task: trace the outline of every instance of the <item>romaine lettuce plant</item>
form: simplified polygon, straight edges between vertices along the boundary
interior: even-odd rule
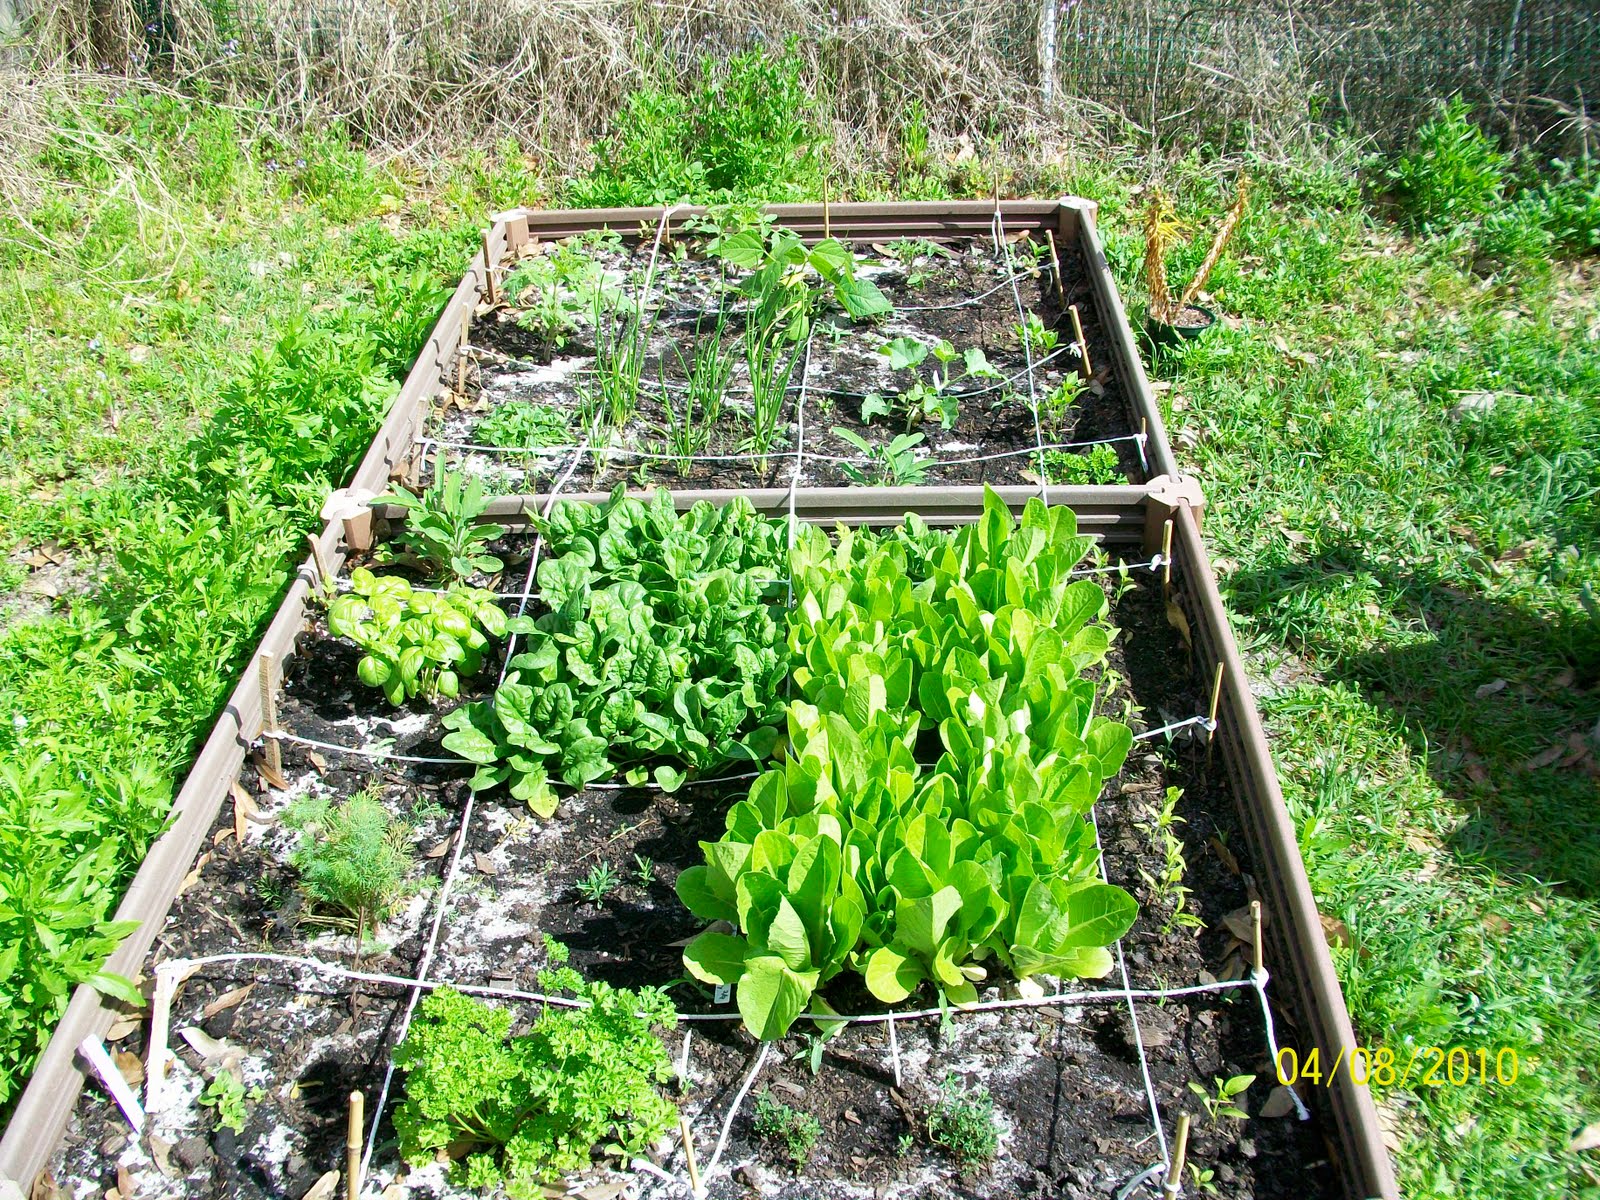
[[[512,794],[547,816],[555,807],[550,775],[575,788],[622,771],[634,783],[650,775],[667,791],[679,787],[688,772],[703,772],[733,761],[761,761],[771,753],[783,711],[778,698],[786,671],[778,606],[787,591],[781,573],[785,541],[783,525],[760,518],[742,499],[721,508],[702,502],[680,516],[664,491],[648,505],[619,490],[602,506],[564,501],[537,523],[547,553],[536,573],[545,612],[512,620],[507,628],[525,638],[493,700],[464,706],[448,716],[444,746],[479,766],[470,783],[477,790],[509,782]]]
[[[461,678],[479,672],[491,639],[504,636],[508,620],[495,595],[487,590],[457,586],[440,593],[415,590],[404,577],[375,575],[364,567],[351,571],[352,592],[334,598],[328,609],[328,626],[333,635],[350,639],[366,652],[356,668],[361,683],[382,689],[391,704],[399,705],[412,696],[456,698],[459,694]]]
[[[796,600],[788,631],[796,699],[788,705],[788,753],[729,813],[725,836],[703,846],[707,862],[682,873],[678,894],[696,915],[733,924],[737,933],[704,933],[686,948],[685,965],[699,980],[735,986],[742,1016],[758,1037],[780,1037],[803,1012],[827,1012],[815,991],[842,970],[856,971],[879,1001],[897,1004],[927,982],[953,1003],[971,1002],[994,965],[1014,975],[1100,976],[1111,968],[1108,947],[1130,927],[1137,909],[1130,895],[1099,880],[1094,835],[1084,816],[1132,747],[1128,728],[1095,715],[1095,686],[1081,672],[1103,658],[1109,646],[1101,589],[1069,575],[1088,547],[1070,511],[1031,501],[1019,525],[991,491],[981,521],[953,535],[930,532],[913,518],[888,536],[807,529],[791,554]],[[925,723],[943,750],[932,767],[916,758]]]

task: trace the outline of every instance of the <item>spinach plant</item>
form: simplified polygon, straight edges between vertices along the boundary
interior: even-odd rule
[[[960,394],[951,390],[951,385],[963,379],[998,378],[998,372],[989,364],[983,351],[975,346],[959,354],[951,343],[941,339],[930,349],[937,364],[928,380],[918,379],[897,397],[886,398],[876,393],[869,394],[862,403],[861,420],[869,423],[877,416],[897,416],[904,420],[907,432],[924,420],[938,420],[945,430],[954,426],[959,414]],[[888,357],[892,369],[915,371],[929,357],[930,347],[914,338],[899,336],[881,347],[879,352]],[[961,368],[952,366],[959,358]]]
[[[513,400],[497,407],[477,425],[474,437],[483,444],[514,450],[533,450],[570,445],[569,415],[562,409],[525,400]]]
[[[1069,576],[1091,544],[1078,536],[1071,511],[1030,501],[1019,525],[991,490],[981,521],[954,534],[932,533],[913,518],[888,536],[807,529],[790,555],[795,594],[788,635],[796,697],[787,708],[787,753],[729,813],[723,838],[702,844],[706,862],[681,874],[677,890],[691,912],[734,925],[736,933],[707,931],[685,948],[686,968],[702,981],[733,986],[744,1022],[760,1038],[780,1037],[806,1011],[818,1015],[816,991],[843,970],[855,971],[878,1000],[897,1004],[926,983],[955,1004],[970,1002],[994,966],[1016,975],[1098,976],[1112,967],[1108,947],[1132,925],[1133,898],[1099,880],[1093,831],[1084,817],[1133,744],[1127,727],[1095,715],[1096,687],[1082,672],[1102,660],[1109,646],[1101,589]],[[913,754],[924,724],[935,730],[944,752],[930,769]]]
[[[780,652],[785,533],[781,524],[763,519],[743,500],[719,508],[703,501],[680,516],[664,491],[647,505],[619,488],[604,505],[565,501],[536,523],[548,552],[536,575],[545,611],[507,625],[526,639],[491,701],[466,705],[447,716],[445,747],[479,766],[470,784],[477,790],[510,783],[512,795],[548,816],[556,805],[550,775],[575,788],[621,771],[636,784],[650,777],[669,791],[681,785],[687,771],[706,771],[731,761],[760,761],[776,741],[785,660]]]
[[[400,489],[380,497],[373,503],[397,505],[407,511],[407,522],[394,538],[406,550],[411,560],[436,577],[452,576],[463,581],[475,572],[494,574],[503,568],[502,560],[486,552],[485,545],[505,532],[501,525],[478,522],[488,508],[481,478],[474,474],[464,483],[461,471],[444,471],[421,496]]]
[[[416,590],[403,577],[377,576],[363,567],[351,571],[351,592],[334,598],[328,609],[328,629],[337,636],[349,638],[366,652],[357,667],[358,676],[365,685],[382,689],[390,703],[398,705],[413,696],[456,698],[459,694],[461,677],[475,675],[481,668],[492,638],[504,636],[508,619],[493,592],[457,585],[442,594]]]
[[[511,1037],[512,1013],[441,987],[422,1001],[415,1021],[393,1058],[406,1075],[404,1100],[393,1117],[402,1155],[411,1163],[430,1163],[445,1148],[466,1147],[470,1153],[452,1169],[457,1183],[484,1190],[503,1186],[513,1200],[543,1200],[543,1183],[590,1166],[596,1149],[626,1162],[643,1154],[676,1122],[676,1109],[660,1090],[674,1072],[658,1031],[675,1023],[674,1007],[658,989],[631,991],[585,980],[566,967],[539,973],[541,992],[571,992],[585,1008],[541,1008],[527,1033]]]

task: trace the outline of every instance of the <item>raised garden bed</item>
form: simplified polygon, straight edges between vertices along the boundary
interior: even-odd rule
[[[1165,1164],[1176,1108],[1203,1108],[1186,1084],[1204,1071],[1259,1067],[1265,1050],[1255,987],[1248,983],[1234,994],[1173,998],[1162,1004],[1135,1002],[1140,1021],[1157,1008],[1166,1044],[1146,1046],[1158,1124],[1145,1111],[1143,1133],[1124,1132],[1119,1119],[1137,1110],[1129,1094],[1128,1040],[1110,1013],[1127,1014],[1127,1001],[1006,1008],[956,1017],[941,1035],[939,1020],[896,1022],[902,1080],[882,1108],[886,1067],[883,1020],[851,1028],[828,1045],[821,1074],[774,1057],[762,1069],[773,1084],[772,1099],[802,1108],[805,1096],[828,1121],[829,1149],[819,1150],[809,1169],[820,1182],[808,1190],[782,1171],[767,1148],[750,1140],[751,1097],[737,1107],[721,1165],[751,1163],[744,1180],[719,1169],[711,1185],[744,1195],[752,1178],[772,1195],[843,1194],[842,1178],[874,1180],[861,1194],[880,1193],[896,1181],[927,1184],[931,1194],[1014,1195],[1051,1187],[1063,1194],[1100,1195],[1114,1178],[1128,1183],[1144,1169]],[[1077,202],[1007,202],[1000,207],[1005,233],[1030,232],[1036,241],[1049,229],[1070,258],[1076,252],[1084,277],[1073,285],[1093,295],[1093,313],[1082,313],[1091,355],[1099,359],[1096,340],[1106,343],[1100,400],[1110,395],[1095,428],[1138,430],[1144,455],[1136,471],[1122,470],[1136,485],[1109,488],[1050,486],[1049,500],[1078,510],[1083,530],[1099,536],[1103,553],[1145,561],[1168,533],[1174,568],[1173,602],[1184,615],[1193,641],[1191,669],[1177,672],[1159,583],[1146,580],[1118,602],[1117,620],[1136,632],[1123,672],[1130,681],[1125,696],[1142,705],[1202,706],[1219,663],[1215,738],[1207,750],[1183,751],[1148,764],[1139,759],[1098,809],[1106,829],[1106,870],[1117,879],[1134,880],[1149,845],[1137,836],[1137,817],[1148,805],[1146,786],[1163,787],[1170,778],[1185,788],[1186,837],[1193,845],[1195,899],[1211,930],[1192,946],[1151,930],[1160,908],[1141,914],[1128,939],[1146,961],[1130,960],[1130,986],[1163,989],[1204,969],[1215,975],[1228,959],[1216,918],[1239,908],[1248,880],[1218,866],[1194,835],[1237,831],[1231,852],[1255,883],[1267,914],[1266,962],[1274,971],[1272,993],[1288,1006],[1281,1034],[1303,1052],[1314,1045],[1331,1060],[1351,1044],[1349,1029],[1247,687],[1201,544],[1193,505],[1198,495],[1172,479],[1173,464],[1093,229],[1091,207]],[[604,975],[629,983],[657,980],[671,962],[658,943],[673,930],[692,931],[663,888],[665,877],[684,866],[681,843],[702,823],[715,830],[715,813],[733,797],[686,789],[669,802],[641,805],[633,814],[628,793],[588,792],[563,804],[550,824],[525,825],[513,805],[484,796],[481,828],[469,821],[466,842],[449,845],[456,796],[442,801],[444,816],[423,803],[417,840],[436,835],[447,863],[462,855],[466,894],[480,920],[450,919],[476,930],[471,938],[444,937],[437,961],[420,962],[416,951],[430,942],[425,886],[412,903],[415,914],[396,917],[381,960],[368,960],[362,969],[403,979],[425,970],[431,980],[487,971],[493,987],[509,979],[517,992],[546,950],[529,932],[564,933],[584,974]],[[194,875],[169,930],[182,930],[183,944],[159,947],[155,960],[302,935],[304,930],[250,927],[249,917],[269,910],[262,897],[285,879],[279,866],[286,846],[248,826],[244,847],[222,837],[234,824],[219,817],[246,751],[262,726],[260,682],[276,686],[285,656],[293,654],[294,673],[280,724],[328,722],[352,717],[348,702],[335,693],[318,699],[314,684],[320,657],[304,653],[317,637],[295,646],[305,622],[305,599],[316,570],[309,562],[263,645],[263,658],[242,684],[180,798],[175,826],[152,853],[121,913],[145,921],[109,966],[137,975],[168,908],[209,836],[211,857]],[[200,1019],[244,1030],[257,1020],[270,1032],[256,1039],[268,1053],[255,1067],[281,1089],[280,1074],[318,1068],[307,1081],[328,1097],[354,1085],[367,1092],[387,1071],[389,1048],[416,991],[399,983],[364,983],[359,1009],[352,1015],[346,978],[315,981],[296,967],[236,964],[204,967],[180,992],[175,1022]],[[506,213],[486,236],[483,261],[464,279],[353,485],[376,490],[394,473],[426,480],[438,459],[425,440],[463,440],[439,436],[460,409],[429,405],[446,390],[464,392],[468,418],[477,404],[494,404],[494,372],[511,377],[481,349],[492,338],[467,332],[492,318],[480,302],[499,296],[506,276],[535,237],[548,241],[607,225],[650,244],[663,214],[637,210],[586,214]],[[1234,1130],[1196,1129],[1196,1160],[1207,1154],[1232,1174],[1222,1194],[1271,1195],[1312,1178],[1334,1178],[1337,1191],[1350,1195],[1393,1195],[1395,1190],[1367,1094],[1341,1071],[1324,1093],[1308,1098],[1320,1115],[1319,1123],[1269,1118],[1289,1132],[1256,1135],[1255,1120],[1242,1140]],[[271,1136],[189,1144],[160,1186],[186,1194],[207,1194],[202,1184],[230,1152],[237,1174],[227,1190],[293,1195],[307,1177],[331,1163],[343,1133],[342,1115],[310,1085],[268,1100],[263,1082],[264,1121],[272,1126]],[[782,424],[792,436],[787,474],[774,477],[781,486],[766,492],[745,487],[744,492],[763,511],[805,520],[890,523],[906,510],[925,512],[935,524],[968,521],[978,516],[977,493],[943,488],[824,490],[807,486],[823,476],[805,476],[807,382],[803,381]],[[115,1015],[96,994],[78,994],[0,1146],[0,1168],[13,1178],[32,1179],[67,1122],[82,1078],[72,1051],[85,1035],[104,1035]],[[813,241],[827,233],[855,244],[860,253],[899,237],[940,239],[970,254],[995,224],[993,205],[871,206],[777,209],[777,221]],[[986,1074],[1003,1117],[1001,1168],[957,1177],[943,1151],[914,1138],[905,1161],[896,1156],[900,1135],[919,1123],[926,1131],[944,1057],[972,1056],[969,1083]],[[690,1062],[690,1112],[710,1113],[711,1128],[696,1137],[714,1137],[749,1064],[750,1041],[731,1021],[696,1023]],[[650,885],[617,892],[617,907],[573,904],[569,890],[576,856],[611,849],[652,856],[659,874]],[[88,1183],[96,1156],[143,1153],[93,1125],[106,1103],[95,1093],[74,1118],[77,1141],[59,1147],[61,1167]],[[400,765],[380,778],[384,803],[414,806],[420,796],[451,793],[443,765]],[[331,751],[323,752],[325,772],[289,751],[290,767],[313,766],[304,782],[348,793],[359,773]],[[329,1039],[325,1054],[309,1056],[306,1035],[287,1042],[271,1031],[276,1021],[286,1030],[284,1011],[291,990],[303,996],[303,1028]],[[584,439],[618,458],[645,448],[648,422],[631,431],[620,421],[603,443]],[[583,486],[578,459],[568,459],[569,471],[506,480],[511,487]],[[371,1187],[375,1188],[394,1152],[383,1131],[392,1106],[380,1108]],[[401,730],[400,747],[425,745],[440,732],[422,712]],[[344,557],[337,524],[329,524],[316,548],[329,570],[339,570]],[[1084,1120],[1067,1120],[1059,1110],[1044,1120],[1035,1101],[1053,1071],[1054,1094]],[[542,509],[542,499],[508,494],[491,505],[500,516]],[[1034,304],[1049,307],[1049,276],[1017,274],[1018,292],[1032,282]],[[1005,490],[1012,508],[1043,488],[1036,484]],[[454,349],[469,341],[481,350],[460,372]],[[348,963],[350,946],[329,942],[324,957]],[[257,976],[256,987],[243,999],[224,995]],[[692,213],[679,211],[669,218],[673,238]],[[436,874],[444,864],[428,858],[418,880]],[[585,453],[583,461],[609,471],[617,465]],[[526,881],[535,862],[547,877],[537,885]],[[247,1136],[268,1128],[251,1117],[244,1126]],[[682,1164],[663,1157],[662,1171],[680,1174]],[[867,996],[855,1012],[880,1012]],[[994,1050],[1023,1048],[1006,1062]],[[174,1069],[174,1080],[192,1073],[192,1064]],[[559,834],[562,846],[551,863],[551,841]],[[1138,662],[1148,645],[1167,647]],[[234,999],[204,1016],[207,1003]],[[1262,1096],[1272,1080],[1262,1078],[1254,1095]],[[470,380],[476,366],[481,386],[475,394]],[[618,915],[637,917],[637,932]],[[1035,404],[1025,405],[1029,424],[1034,422]],[[681,1001],[685,1014],[694,1015],[694,1003]],[[668,1043],[679,1046],[680,1034],[668,1032]],[[904,1126],[887,1142],[897,1120]],[[428,454],[415,455],[420,439]],[[712,1145],[702,1145],[702,1165]],[[738,477],[747,486],[760,477]],[[677,481],[669,466],[665,482]]]

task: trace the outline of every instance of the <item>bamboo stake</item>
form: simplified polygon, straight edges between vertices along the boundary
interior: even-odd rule
[[[1216,665],[1208,713],[1206,765],[1210,766],[1213,756],[1216,740],[1216,726],[1224,669],[1224,665],[1220,660]]]
[[[471,315],[470,310],[463,314],[457,354],[455,392],[459,395],[464,394],[466,376],[467,356]]]
[[[1093,369],[1077,306],[1072,304],[1068,310],[1070,317],[1079,351],[1085,378],[1093,376]]]
[[[822,184],[823,190],[822,207],[823,211],[824,239],[831,239],[831,212],[830,181],[829,176],[825,174]]]
[[[1163,584],[1164,592],[1170,592],[1171,580],[1171,551],[1174,523],[1170,517],[1163,526],[1163,536],[1161,554],[1162,560]]]
[[[264,737],[266,762],[273,772],[281,776],[282,768],[281,747],[276,739],[267,735],[278,730],[272,672],[274,655],[264,650],[259,657],[259,679],[262,716],[262,730]]]
[[[1263,942],[1262,935],[1262,906],[1259,900],[1252,900],[1250,905],[1253,955],[1253,976],[1259,978],[1264,972]]]
[[[348,1200],[358,1200],[361,1189],[361,1162],[363,1146],[364,1106],[364,1094],[358,1090],[350,1093],[348,1110],[346,1152],[346,1175]]]
[[[177,979],[168,971],[157,969],[152,1007],[151,1027],[146,1064],[145,1110],[152,1114],[160,1111],[164,1099],[162,1091],[167,1061],[170,1056],[168,1044],[170,1025],[170,1013],[177,986]]]
[[[687,1117],[680,1116],[679,1127],[680,1135],[685,1151],[686,1163],[693,1195],[699,1197],[705,1193],[700,1177],[691,1127]]]
[[[1045,231],[1053,265],[1058,299],[1058,303],[1066,303],[1065,283],[1053,231],[1047,227]]]
[[[1166,1179],[1163,1186],[1163,1195],[1169,1200],[1175,1200],[1181,1190],[1183,1168],[1185,1164],[1191,1119],[1189,1114],[1185,1112],[1179,1115],[1173,1150]]]

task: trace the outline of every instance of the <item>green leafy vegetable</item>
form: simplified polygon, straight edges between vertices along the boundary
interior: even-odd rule
[[[502,569],[502,561],[484,551],[484,545],[505,533],[503,526],[477,521],[488,510],[481,477],[474,475],[463,485],[461,472],[446,471],[420,496],[401,490],[379,497],[375,503],[393,504],[408,510],[408,521],[394,539],[408,549],[413,560],[436,576],[450,575],[462,581],[475,572],[495,573]]]
[[[669,791],[680,786],[689,771],[703,772],[732,761],[761,761],[772,751],[782,710],[778,698],[786,670],[775,607],[786,594],[781,573],[785,538],[781,524],[761,519],[743,499],[721,508],[702,502],[680,516],[664,491],[647,505],[619,490],[601,506],[564,501],[538,524],[548,554],[536,573],[546,611],[507,625],[526,640],[492,700],[464,706],[446,718],[445,747],[479,766],[470,784],[478,790],[509,782],[512,794],[548,816],[555,806],[549,775],[577,788],[625,770],[634,783],[650,777]]]
[[[542,992],[569,991],[587,1004],[581,1008],[544,1007],[526,1034],[508,1038],[513,1014],[442,987],[423,1000],[416,1019],[393,1059],[406,1073],[406,1097],[393,1117],[402,1155],[412,1163],[431,1162],[438,1151],[470,1152],[453,1170],[458,1182],[485,1190],[502,1184],[513,1200],[542,1200],[541,1182],[589,1166],[595,1148],[627,1160],[642,1154],[676,1121],[676,1110],[658,1088],[673,1075],[669,1056],[656,1030],[676,1021],[673,1006],[657,988],[634,992],[584,980],[568,967],[539,973]]]
[[[1081,671],[1102,659],[1109,645],[1099,587],[1069,578],[1090,543],[1077,535],[1072,512],[1030,501],[1019,526],[991,490],[982,520],[953,535],[930,532],[914,518],[887,536],[806,529],[791,555],[796,600],[788,634],[797,698],[788,705],[788,752],[729,813],[723,838],[702,844],[706,861],[680,876],[678,894],[697,916],[733,923],[738,933],[705,932],[685,949],[685,964],[697,979],[734,986],[742,1016],[757,1037],[779,1037],[812,1005],[815,990],[846,969],[859,973],[878,1000],[896,1004],[927,983],[955,1003],[971,1002],[992,961],[1016,975],[1099,976],[1111,968],[1108,947],[1132,925],[1133,898],[1099,880],[1094,834],[1084,817],[1133,744],[1128,728],[1095,715],[1095,686]],[[925,723],[936,730],[944,752],[930,769],[913,753]]]
[[[356,670],[365,685],[382,689],[391,704],[399,705],[413,695],[457,697],[462,677],[474,675],[481,669],[491,639],[505,635],[508,617],[491,591],[457,586],[442,594],[416,590],[403,578],[375,575],[363,567],[351,571],[352,592],[336,597],[329,606],[328,623],[331,633],[352,640],[366,652]]]

